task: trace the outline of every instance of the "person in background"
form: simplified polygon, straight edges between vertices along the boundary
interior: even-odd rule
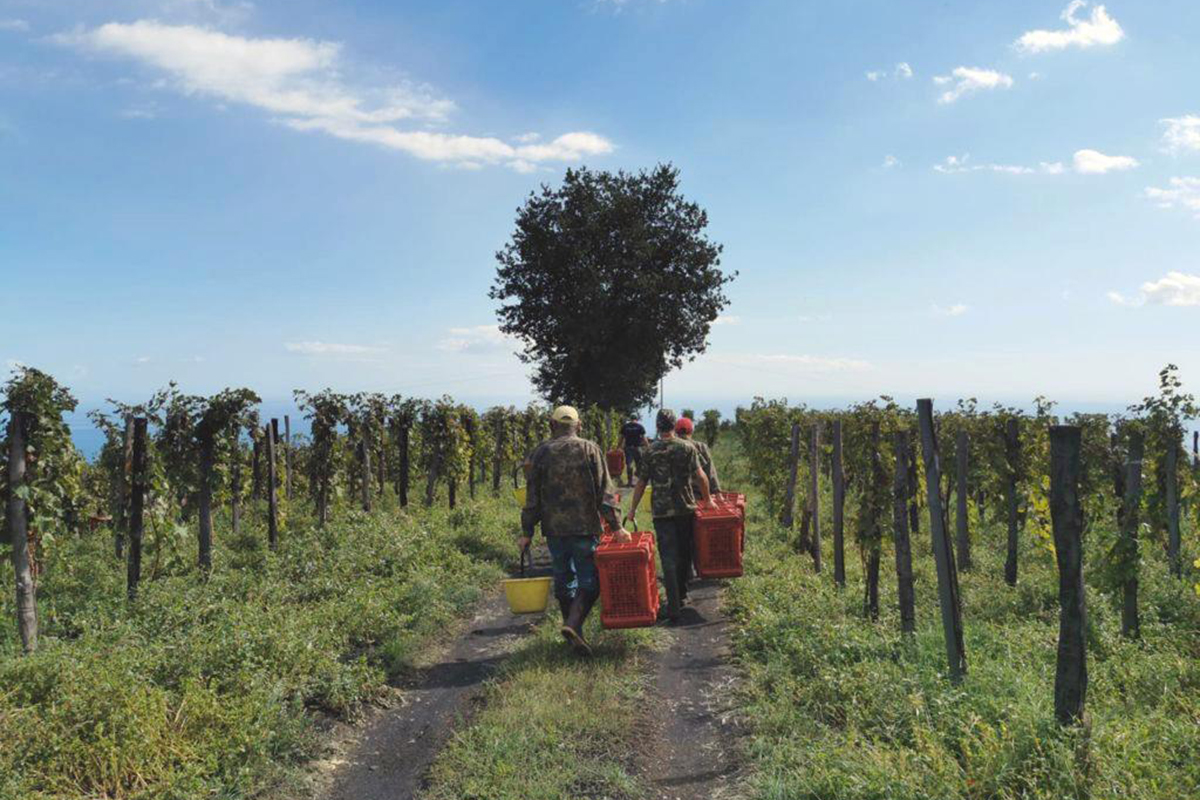
[[[577,410],[569,406],[560,406],[551,414],[551,438],[539,445],[529,457],[526,502],[521,515],[522,534],[517,543],[521,553],[530,546],[536,525],[540,524],[552,557],[555,590],[563,620],[560,632],[577,653],[590,656],[591,650],[583,635],[584,622],[599,596],[599,581],[593,557],[602,531],[602,519],[607,520],[618,542],[629,542],[631,537],[621,524],[618,515],[619,506],[603,453],[597,444],[579,437],[580,420]]]
[[[687,584],[691,568],[690,560],[684,560],[684,552],[690,554],[697,500],[696,485],[701,502],[709,501],[708,479],[701,466],[697,449],[687,442],[675,436],[676,415],[669,409],[660,409],[656,419],[657,438],[643,454],[631,507],[625,518],[626,522],[633,520],[646,487],[652,486],[652,511],[667,601],[664,617],[672,622],[678,621],[682,604],[686,600]]]
[[[693,445],[697,449],[701,465],[708,479],[710,494],[716,494],[721,491],[715,465],[710,448],[704,441],[694,439],[694,421],[686,417],[681,417],[676,424],[676,435]],[[693,486],[697,491],[699,487]]]
[[[643,449],[647,444],[646,431],[643,425],[634,418],[630,418],[621,429],[621,434],[626,462],[626,485],[633,486],[634,477],[637,473],[637,467],[641,461]]]

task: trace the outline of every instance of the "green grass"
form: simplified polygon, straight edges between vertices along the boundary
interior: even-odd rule
[[[417,653],[502,577],[500,564],[511,561],[518,517],[506,492],[453,511],[388,509],[371,515],[341,510],[324,532],[302,522],[283,532],[279,552],[268,552],[261,524],[251,524],[235,541],[217,529],[214,571],[206,580],[190,563],[195,543],[186,539],[155,580],[145,580],[135,605],[124,601],[124,566],[113,557],[106,533],[57,543],[39,585],[41,648],[31,656],[18,656],[11,568],[3,571],[0,586],[0,668],[0,798],[229,798],[255,796],[284,785],[321,746],[317,723],[325,715],[349,716],[382,693],[389,679],[409,669]]]
[[[534,638],[508,660],[501,675],[486,687],[482,708],[467,725],[460,729],[437,757],[431,773],[431,786],[423,800],[582,800],[586,798],[637,800],[647,795],[634,770],[639,741],[637,733],[646,723],[646,660],[656,632],[652,629],[600,632],[596,620],[589,620],[589,638],[596,652],[591,659],[580,660],[567,649],[558,632],[557,619],[547,619]]]
[[[948,682],[928,530],[914,538],[918,631],[908,642],[898,632],[893,554],[885,545],[881,586],[882,619],[873,624],[862,615],[862,572],[856,548],[847,544],[848,587],[840,592],[833,586],[831,528],[825,518],[825,574],[814,575],[810,557],[797,554],[791,537],[763,515],[760,498],[751,491],[746,576],[731,583],[726,606],[735,619],[735,651],[743,679],[740,694],[749,768],[742,794],[763,800],[814,798],[1177,798],[1200,795],[1200,604],[1189,584],[1168,577],[1162,554],[1148,545],[1142,580],[1142,641],[1123,641],[1114,599],[1089,584],[1089,728],[1061,729],[1053,718],[1053,692],[1058,622],[1057,573],[1051,556],[1026,541],[1017,588],[1003,582],[1003,531],[990,527],[974,532],[975,570],[960,577],[969,674],[959,687]],[[736,460],[723,466],[732,484],[744,473]],[[1097,555],[1088,550],[1084,574]]]

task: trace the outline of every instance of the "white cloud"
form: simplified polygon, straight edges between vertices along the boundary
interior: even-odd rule
[[[898,158],[890,154],[885,156],[882,166],[885,168],[894,168],[902,165],[902,162]]]
[[[22,19],[0,19],[0,31],[17,32],[25,32],[29,31],[30,27],[28,22]]]
[[[877,82],[892,78],[898,80],[907,80],[912,78],[914,74],[912,67],[906,62],[899,62],[890,72],[886,69],[882,70],[871,70],[864,73],[868,81]]]
[[[1159,121],[1165,128],[1163,135],[1163,150],[1168,153],[1177,154],[1183,151],[1200,151],[1200,116],[1192,115],[1188,115],[1177,118],[1165,118]]]
[[[351,357],[381,354],[387,351],[385,347],[315,341],[285,342],[285,349],[290,352],[310,356]]]
[[[1076,172],[1083,174],[1103,174],[1113,171],[1122,171],[1132,169],[1139,166],[1139,162],[1134,158],[1127,156],[1109,156],[1092,149],[1084,149],[1075,152],[1073,158],[1074,168]]]
[[[969,155],[947,157],[945,161],[932,167],[935,171],[946,174],[956,174],[981,171],[1019,175],[1063,175],[1068,168],[1061,162],[1040,162],[1036,167],[1021,165],[1010,165],[993,163],[971,164]],[[1073,171],[1082,174],[1104,174],[1109,172],[1127,170],[1139,166],[1139,162],[1134,158],[1126,156],[1109,156],[1094,150],[1085,149],[1075,152],[1073,159]]]
[[[944,307],[937,304],[933,304],[932,309],[933,313],[938,316],[957,317],[966,314],[969,310],[969,306],[960,303]]]
[[[344,140],[370,143],[405,152],[418,158],[466,165],[505,164],[522,171],[532,164],[550,161],[576,161],[586,156],[610,153],[613,144],[594,132],[568,132],[546,143],[511,144],[495,137],[483,137],[411,128],[412,124],[444,124],[456,106],[424,86],[407,83],[362,89],[347,84],[340,43],[307,39],[247,38],[193,25],[168,25],[147,19],[131,23],[109,23],[94,29],[55,36],[57,42],[98,54],[132,59],[170,77],[163,83],[185,93],[259,108],[275,115],[276,120],[296,130],[321,132]]]
[[[1025,53],[1036,53],[1073,47],[1087,48],[1098,45],[1112,45],[1124,38],[1124,32],[1120,25],[1108,14],[1104,5],[1094,6],[1088,19],[1079,19],[1074,13],[1087,6],[1086,0],[1072,0],[1060,17],[1069,25],[1066,29],[1052,30],[1034,30],[1024,33],[1013,46]]]
[[[1000,88],[1012,88],[1013,80],[1009,75],[993,70],[960,66],[954,69],[951,75],[933,77],[935,84],[942,86],[953,85],[939,96],[938,102],[942,104],[950,104],[965,96],[984,90],[994,90]]]
[[[713,326],[728,325],[739,325],[742,319],[736,315],[719,315],[712,324]]]
[[[1200,178],[1194,177],[1174,177],[1169,180],[1168,188],[1149,187],[1144,190],[1144,197],[1156,202],[1160,207],[1169,209],[1179,207],[1192,212],[1200,219]]]
[[[501,332],[498,325],[480,325],[468,327],[458,327],[447,329],[448,336],[437,344],[437,349],[449,352],[476,354],[511,352],[517,347],[517,339]]]
[[[1108,292],[1107,297],[1116,304],[1131,307],[1139,307],[1145,305],[1161,305],[1179,307],[1200,307],[1200,276],[1171,270],[1162,279],[1142,283],[1138,297],[1128,298],[1115,291]]]
[[[1053,175],[1060,175],[1066,170],[1061,162],[1041,162],[1037,168],[1019,165],[1007,165],[994,163],[976,164],[970,163],[969,153],[962,156],[949,156],[942,163],[934,165],[933,170],[945,174],[957,174],[982,171],[1018,175],[1032,175],[1036,174]]]

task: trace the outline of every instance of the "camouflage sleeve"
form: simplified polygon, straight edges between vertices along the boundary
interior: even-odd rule
[[[541,521],[542,511],[540,504],[540,492],[541,476],[535,459],[539,451],[535,449],[526,460],[526,496],[521,515],[521,524],[523,535],[533,538],[536,525]]]
[[[711,456],[711,451],[709,449],[707,463],[708,469],[707,474],[710,485],[710,492],[715,493],[721,491],[719,485],[719,480],[715,463],[715,459]]]
[[[618,514],[619,510],[619,502],[616,495],[615,487],[608,471],[606,459],[598,446],[591,449],[594,476],[596,480],[595,495],[598,500],[598,511],[614,529],[620,527]]]
[[[648,450],[643,452],[641,457],[638,461],[636,467],[636,476],[639,481],[644,481],[647,483],[651,483],[650,477],[651,475],[650,465],[651,461],[651,452]]]

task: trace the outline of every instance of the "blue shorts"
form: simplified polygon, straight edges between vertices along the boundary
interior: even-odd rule
[[[590,536],[549,536],[547,542],[552,559],[555,593],[556,597],[574,597],[577,591],[598,591],[599,587],[598,576],[594,561],[594,554],[598,544],[598,537]]]

